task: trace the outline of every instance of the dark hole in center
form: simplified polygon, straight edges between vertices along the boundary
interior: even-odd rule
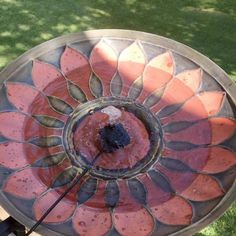
[[[99,131],[100,136],[101,138],[101,142],[102,148],[104,152],[111,153],[121,148],[123,148],[129,144],[130,144],[130,139],[129,135],[121,123],[117,123],[119,124],[111,124],[106,126]]]

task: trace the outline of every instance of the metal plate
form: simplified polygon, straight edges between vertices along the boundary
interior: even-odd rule
[[[60,37],[42,44],[29,51],[8,66],[0,75],[1,90],[0,95],[0,202],[9,213],[19,221],[29,227],[35,222],[73,179],[77,176],[96,152],[96,124],[105,124],[106,115],[100,110],[110,105],[120,109],[122,116],[117,120],[123,123],[132,138],[132,146],[125,148],[122,152],[102,156],[96,167],[57,207],[46,219],[45,223],[39,228],[39,232],[46,235],[152,235],[192,235],[213,221],[226,210],[235,199],[236,156],[235,155],[236,125],[235,121],[236,87],[224,71],[207,58],[190,48],[167,38],[141,32],[118,30],[97,30]]]

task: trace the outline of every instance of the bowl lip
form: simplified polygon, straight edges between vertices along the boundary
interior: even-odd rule
[[[19,70],[30,61],[54,49],[74,43],[104,38],[133,40],[137,40],[165,48],[190,60],[198,65],[206,72],[214,78],[223,88],[232,100],[233,104],[236,104],[236,84],[230,78],[227,73],[211,60],[202,54],[186,45],[171,39],[150,33],[140,31],[117,29],[100,29],[98,30],[92,30],[76,33],[64,35],[50,40],[38,45],[27,51],[9,64],[0,72],[0,88],[2,87],[5,80],[6,80]],[[215,207],[205,216],[198,221],[174,233],[170,234],[170,236],[188,236],[196,233],[211,223],[224,213],[236,199],[236,179],[230,189]],[[0,189],[0,202],[4,209],[14,218],[27,227],[31,227],[35,222],[34,220],[28,217],[21,212],[9,201]],[[37,228],[36,232],[47,235],[57,236],[61,234],[42,225]]]

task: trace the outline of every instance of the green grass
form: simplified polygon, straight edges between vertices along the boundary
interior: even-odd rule
[[[45,41],[61,35],[76,32],[92,29],[107,28],[115,28],[130,29],[144,31],[168,37],[188,45],[209,57],[225,70],[230,75],[232,79],[236,80],[236,0],[122,0],[46,0],[0,0],[0,70],[4,67],[11,61],[24,52],[36,45]],[[199,233],[198,236],[232,236],[236,235],[236,203],[220,219]]]

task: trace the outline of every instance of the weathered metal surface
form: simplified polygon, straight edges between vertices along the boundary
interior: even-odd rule
[[[58,197],[66,187],[82,170],[99,150],[99,130],[111,122],[109,115],[103,112],[104,108],[114,106],[119,114],[115,119],[124,126],[130,138],[130,144],[115,152],[103,154],[96,166],[50,214],[39,229],[40,233],[75,235],[188,235],[195,233],[221,215],[235,198],[236,157],[235,152],[235,102],[236,86],[219,67],[205,57],[186,46],[165,38],[140,32],[117,30],[101,30],[66,36],[45,43],[29,51],[6,68],[0,75],[1,84],[0,117],[0,203],[18,220],[28,226],[32,225]]]

